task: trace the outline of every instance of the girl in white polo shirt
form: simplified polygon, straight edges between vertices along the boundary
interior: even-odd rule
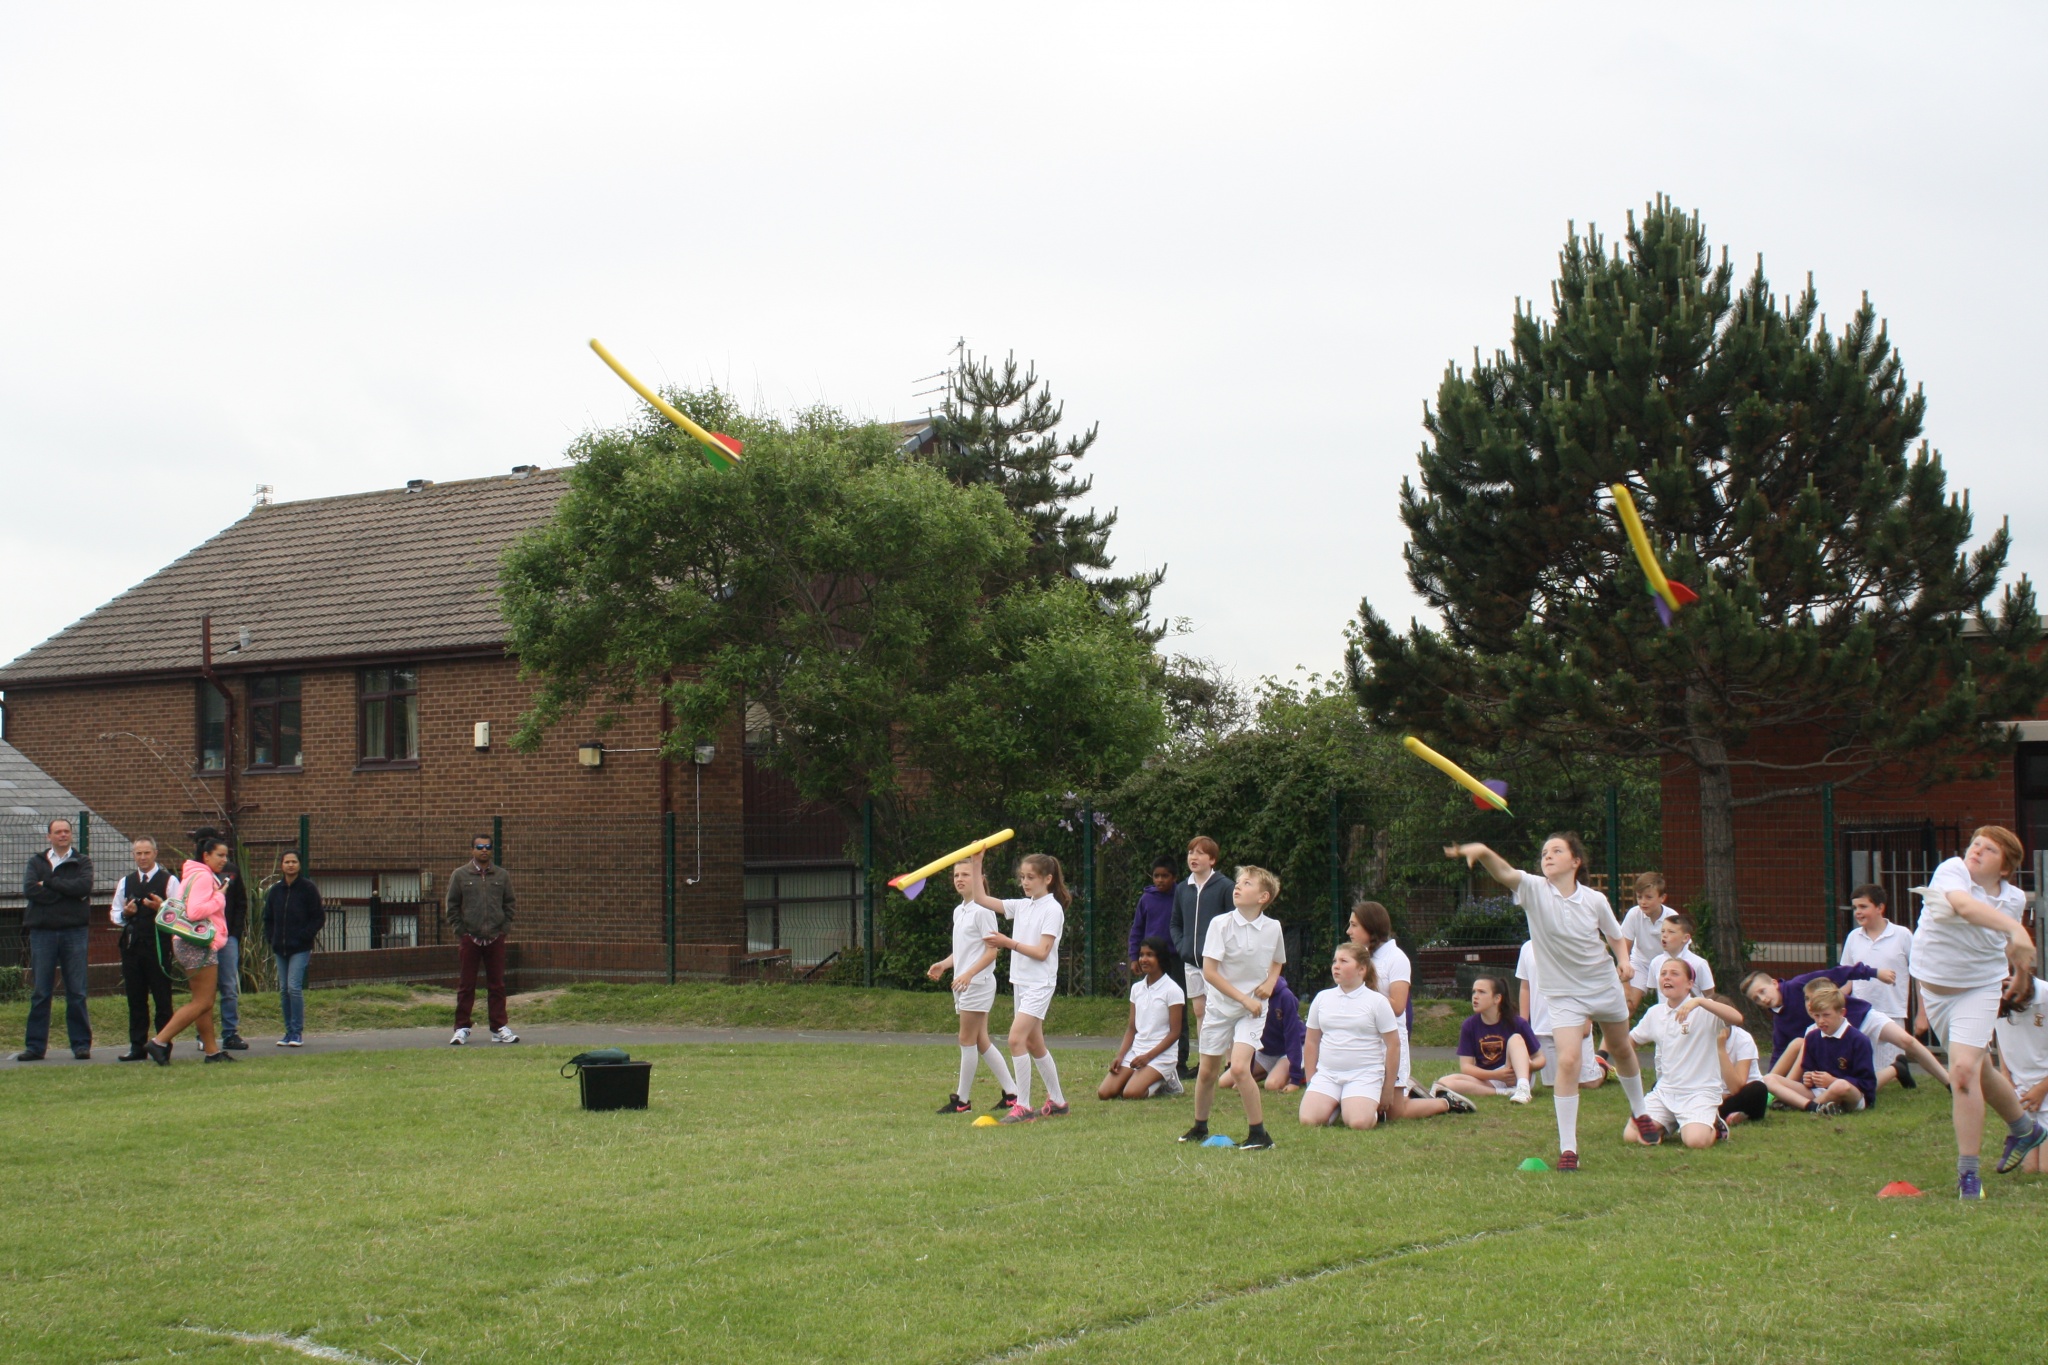
[[[1541,877],[1517,870],[1483,844],[1446,845],[1445,855],[1479,865],[1509,890],[1527,918],[1535,965],[1548,1001],[1558,1054],[1554,1099],[1561,1151],[1557,1170],[1577,1171],[1578,1076],[1585,1042],[1592,1027],[1598,1025],[1643,1143],[1660,1143],[1663,1130],[1647,1113],[1638,1059],[1629,1032],[1629,1014],[1623,983],[1633,977],[1628,945],[1604,895],[1579,881],[1589,858],[1577,834],[1558,833],[1545,840],[1540,855]]]
[[[2004,1002],[1994,1028],[2007,1078],[2019,1094],[2021,1105],[2040,1122],[2048,1121],[2048,981],[2035,977],[2027,980],[2024,990],[2013,989]],[[2044,1149],[2037,1149],[2024,1156],[2023,1169],[2031,1174],[2043,1170]]]
[[[1186,1010],[1185,989],[1163,969],[1172,954],[1171,941],[1158,936],[1142,939],[1134,966],[1137,976],[1130,989],[1130,1014],[1123,1041],[1109,1072],[1098,1088],[1098,1099],[1144,1099],[1156,1093],[1178,1094],[1183,1090],[1174,1060]]]
[[[1719,1110],[1725,1094],[1721,1061],[1721,1025],[1739,1026],[1744,1018],[1737,1008],[1694,994],[1696,975],[1684,957],[1666,957],[1659,967],[1656,983],[1660,995],[1631,1033],[1632,1042],[1655,1046],[1657,1083],[1646,1099],[1647,1112],[1663,1133],[1677,1134],[1688,1149],[1711,1147],[1727,1130]],[[1646,1141],[1633,1119],[1624,1125],[1624,1141]]]
[[[1392,1003],[1371,986],[1375,976],[1370,953],[1364,946],[1346,942],[1337,946],[1330,969],[1335,985],[1316,994],[1308,1012],[1303,1066],[1308,1079],[1298,1112],[1301,1124],[1319,1128],[1339,1113],[1347,1129],[1370,1129],[1376,1125],[1382,1111],[1392,1111],[1399,1097],[1398,1066],[1388,1067],[1388,1057],[1402,1047]]]
[[[993,1108],[1006,1112],[1016,1101],[1009,1069],[1001,1052],[992,1043],[987,1022],[996,994],[997,948],[985,940],[998,929],[994,913],[973,901],[974,871],[965,860],[952,868],[953,883],[962,900],[953,914],[952,952],[928,969],[928,978],[937,981],[949,970],[953,973],[951,988],[959,1021],[960,1064],[956,1090],[938,1112],[942,1114],[969,1112],[971,1088],[978,1062],[985,1063],[999,1084],[1001,1098]]]
[[[1958,1196],[1966,1201],[1983,1198],[1979,1163],[1986,1098],[2008,1124],[2009,1134],[1999,1172],[2014,1170],[2048,1135],[2023,1107],[2010,1082],[1986,1060],[2008,968],[2016,981],[2032,980],[2035,963],[2034,942],[2019,920],[2025,895],[2007,879],[2020,864],[2023,848],[2011,830],[1987,825],[1976,830],[1964,856],[1943,861],[1921,892],[1925,902],[1913,939],[1911,957],[1929,1024],[1947,1047],[1958,1158]]]
[[[1022,857],[1015,872],[1025,897],[1005,900],[989,896],[983,875],[983,854],[976,854],[972,861],[974,901],[1013,920],[1012,934],[990,933],[985,942],[1010,951],[1009,970],[1015,1004],[1009,1041],[1018,1100],[1000,1122],[1014,1123],[1069,1113],[1056,1066],[1044,1040],[1044,1024],[1058,981],[1058,945],[1064,929],[1064,912],[1071,899],[1057,858],[1035,853]],[[1034,1111],[1030,1104],[1030,1073],[1034,1066],[1047,1087],[1047,1104]]]

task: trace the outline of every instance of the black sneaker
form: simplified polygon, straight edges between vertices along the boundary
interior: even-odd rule
[[[249,1049],[249,1044],[238,1034],[231,1034],[222,1041],[222,1049],[240,1051]]]
[[[17,1062],[31,1062],[42,1061],[45,1057],[45,1053],[40,1051],[25,1051],[14,1054],[13,1060]]]
[[[1176,1068],[1180,1079],[1184,1081],[1196,1079],[1199,1074],[1199,1066],[1182,1064]]]
[[[999,1097],[998,1101],[991,1105],[991,1112],[1003,1113],[1017,1106],[1017,1096],[1013,1093],[1006,1092]]]
[[[1917,1088],[1917,1082],[1911,1074],[1907,1057],[1902,1054],[1894,1060],[1893,1067],[1896,1080],[1902,1089],[1911,1090]]]
[[[962,1100],[957,1094],[949,1096],[949,1101],[938,1108],[937,1113],[943,1115],[971,1112],[971,1104]]]
[[[169,1045],[159,1042],[152,1038],[145,1045],[146,1054],[160,1066],[168,1066],[170,1062],[170,1056],[171,1050]]]
[[[118,1062],[136,1062],[149,1060],[149,1055],[145,1048],[135,1048],[116,1057]]]
[[[1270,1149],[1275,1145],[1270,1134],[1261,1126],[1250,1131],[1244,1141],[1238,1145],[1239,1150],[1257,1150]]]
[[[1204,1122],[1197,1122],[1177,1140],[1184,1143],[1192,1142],[1198,1144],[1210,1136],[1208,1124]]]
[[[83,1061],[90,1060],[91,1053],[91,1049],[88,1045],[87,1047],[73,1048],[72,1053],[75,1059]]]
[[[203,1060],[205,1063],[232,1062],[238,1060],[223,1048],[223,1049],[204,1056]]]

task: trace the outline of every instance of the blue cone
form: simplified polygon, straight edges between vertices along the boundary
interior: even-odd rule
[[[1222,1148],[1229,1148],[1235,1146],[1234,1140],[1225,1134],[1214,1134],[1204,1139],[1201,1144],[1203,1147]]]

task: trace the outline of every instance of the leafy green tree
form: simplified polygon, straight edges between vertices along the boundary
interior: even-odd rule
[[[1092,477],[1076,477],[1072,470],[1094,445],[1099,429],[1093,426],[1079,436],[1063,437],[1057,432],[1065,411],[1032,366],[1021,370],[1012,355],[999,366],[962,349],[960,364],[950,372],[946,397],[936,417],[930,461],[961,487],[993,487],[1025,525],[1029,536],[1023,571],[1042,582],[1065,576],[1085,582],[1113,608],[1141,621],[1164,571],[1115,576],[1107,540],[1117,521],[1117,512],[1075,511],[1072,504],[1092,489]]]
[[[867,798],[931,784],[985,812],[1049,802],[1070,787],[1109,785],[1136,766],[1164,731],[1150,655],[1124,616],[1100,611],[1080,584],[1022,577],[1029,536],[993,487],[958,487],[929,465],[902,457],[893,431],[812,410],[787,423],[742,415],[721,393],[674,394],[685,411],[746,441],[746,458],[730,472],[709,469],[687,438],[654,420],[585,436],[570,449],[575,466],[554,520],[508,551],[501,577],[510,646],[538,687],[518,739],[529,746],[572,711],[591,706],[604,718],[622,702],[655,693],[667,701],[673,722],[663,741],[677,755],[750,704],[763,708],[775,739],[764,760],[790,775],[805,798],[853,811]]]
[[[1697,775],[1715,956],[1726,965],[1743,961],[1734,833],[1736,807],[1881,775],[1929,780],[1986,768],[2006,741],[1992,722],[2030,713],[2048,687],[2033,593],[2024,577],[1986,614],[2010,547],[2003,525],[1972,553],[1969,503],[1948,495],[1940,457],[1920,442],[1925,406],[1866,298],[1838,335],[1829,332],[1811,282],[1797,299],[1775,297],[1760,264],[1738,291],[1724,251],[1717,265],[1699,221],[1660,198],[1611,253],[1596,230],[1566,242],[1548,320],[1517,303],[1510,350],[1446,373],[1426,424],[1418,481],[1401,488],[1409,581],[1442,621],[1400,633],[1364,602],[1347,664],[1357,697],[1375,718],[1472,750],[1511,741],[1681,761]],[[1665,630],[1604,491],[1613,482],[1630,485],[1671,576],[1701,594]],[[1811,743],[1747,747],[1768,732],[1790,733]]]

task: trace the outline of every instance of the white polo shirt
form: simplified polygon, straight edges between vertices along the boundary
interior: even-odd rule
[[[1319,992],[1313,999],[1305,1022],[1308,1029],[1320,1032],[1317,1063],[1318,1070],[1342,1075],[1377,1067],[1384,1070],[1386,1053],[1384,1034],[1397,1031],[1395,1014],[1388,998],[1362,984],[1350,993],[1334,987]]]
[[[1238,909],[1211,921],[1202,951],[1204,965],[1215,965],[1223,979],[1242,992],[1249,993],[1264,982],[1272,965],[1287,962],[1281,924],[1268,914],[1248,921]],[[1211,1001],[1210,1008],[1237,1009],[1238,1005],[1226,998]]]
[[[1663,920],[1674,917],[1677,912],[1673,907],[1666,905],[1654,921],[1638,906],[1631,906],[1621,920],[1621,936],[1630,940],[1631,966],[1641,968],[1662,951],[1660,926]]]
[[[997,931],[997,921],[994,912],[977,903],[965,902],[957,906],[953,918],[952,949],[954,978],[962,977],[980,961],[990,947],[985,937]],[[975,977],[971,985],[994,980],[994,963],[990,969]]]
[[[1937,868],[1925,890],[1923,910],[1910,947],[1914,972],[1923,983],[1959,990],[2001,985],[2007,974],[2004,934],[1969,923],[1956,913],[1943,892],[1962,891],[2016,919],[2024,912],[2025,894],[2010,883],[2001,881],[1994,898],[1987,898],[1973,883],[1960,857],[1947,859]]]
[[[1747,1070],[1743,1078],[1745,1084],[1764,1080],[1758,1047],[1752,1036],[1745,1029],[1719,1024],[1726,1036],[1726,1050],[1730,1061],[1740,1066],[1747,1061]]]
[[[1630,1034],[1634,1042],[1655,1046],[1656,1089],[1671,1094],[1710,1094],[1717,1102],[1724,1092],[1719,1064],[1719,1033],[1723,1022],[1705,1009],[1695,1009],[1681,1022],[1675,1009],[1660,997]]]
[[[1050,951],[1042,962],[1020,952],[1010,952],[1008,977],[1014,985],[1058,985],[1058,943],[1064,927],[1064,911],[1057,898],[1048,894],[1034,899],[1007,899],[1003,901],[1005,914],[1014,920],[1009,937],[1029,945],[1042,938],[1051,938]]]
[[[1520,950],[1515,971],[1516,978],[1528,984],[1529,1001],[1528,1022],[1532,1032],[1543,1038],[1552,1034],[1548,1006],[1535,974],[1532,942],[1525,941]]]
[[[1897,973],[1897,981],[1888,985],[1875,979],[1849,982],[1848,991],[1874,1008],[1896,1020],[1906,1019],[1910,978],[1912,934],[1900,924],[1887,920],[1878,936],[1873,938],[1859,925],[1844,938],[1839,955],[1839,965],[1867,965],[1874,970],[1889,969]]]
[[[1170,1010],[1172,1006],[1185,1004],[1186,998],[1183,988],[1163,972],[1155,983],[1149,983],[1141,977],[1130,987],[1129,998],[1134,1010],[1135,1033],[1131,1052],[1135,1055],[1142,1055],[1161,1043],[1170,1031]],[[1171,1055],[1158,1059],[1164,1064],[1171,1064]]]
[[[2034,998],[2030,1004],[1995,1022],[1994,1028],[2001,1055],[2020,1091],[2024,1092],[2048,1077],[2048,981],[2037,978],[2034,984]]]
[[[1619,990],[1620,981],[1608,941],[1623,936],[1605,895],[1581,882],[1569,897],[1561,895],[1539,874],[1524,872],[1512,898],[1527,916],[1538,974],[1548,992],[1562,996],[1601,998],[1609,989]]]
[[[1715,989],[1715,978],[1706,960],[1687,947],[1681,950],[1678,956],[1692,966],[1695,974],[1692,994],[1705,994]],[[1659,993],[1658,972],[1670,956],[1660,950],[1648,963],[1651,984],[1650,990],[1653,995]]]

